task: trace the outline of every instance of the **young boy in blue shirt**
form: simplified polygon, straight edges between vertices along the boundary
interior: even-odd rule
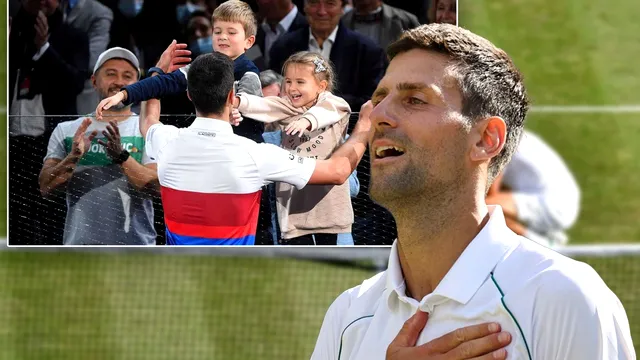
[[[234,74],[236,82],[236,92],[242,92],[262,96],[258,67],[246,57],[245,53],[254,43],[257,30],[257,21],[253,12],[249,5],[243,1],[231,0],[223,3],[217,7],[212,16],[213,32],[212,36],[213,50],[229,56],[234,62]],[[120,103],[127,105],[151,99],[157,99],[169,95],[179,94],[187,91],[187,79],[188,65],[177,70],[167,73],[159,67],[153,67],[146,73],[149,77],[132,85],[126,86],[114,95],[100,102],[96,111],[96,117],[100,119],[102,111]],[[263,141],[264,124],[245,117],[234,129],[234,133],[260,143]]]

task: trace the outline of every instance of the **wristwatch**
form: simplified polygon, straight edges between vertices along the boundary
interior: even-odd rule
[[[153,73],[157,73],[156,72],[161,75],[166,73],[160,68],[158,67],[151,67],[147,72],[147,77],[151,77]]]
[[[117,157],[113,159],[113,163],[119,165],[126,161],[130,157],[130,153],[126,150],[123,150]]]

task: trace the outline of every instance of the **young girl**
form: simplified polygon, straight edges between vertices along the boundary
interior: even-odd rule
[[[319,54],[305,51],[294,54],[283,65],[284,82],[281,97],[274,96],[262,97],[240,93],[233,102],[241,114],[256,120],[277,125],[283,130],[281,146],[299,156],[326,159],[341,143],[345,137],[351,111],[347,101],[330,93],[334,89],[335,75],[332,66]],[[288,184],[282,183],[276,184],[277,209],[281,233],[281,243],[295,245],[336,245],[337,234],[350,233],[354,217],[349,191],[349,182],[338,186],[308,185],[300,191]]]

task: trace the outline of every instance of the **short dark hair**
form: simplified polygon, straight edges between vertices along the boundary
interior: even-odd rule
[[[422,49],[447,55],[452,61],[450,69],[451,75],[455,78],[462,95],[462,114],[472,122],[492,116],[498,116],[505,120],[507,130],[505,146],[501,153],[490,161],[489,170],[489,182],[490,184],[510,160],[519,143],[524,126],[524,122],[529,106],[529,102],[523,81],[523,77],[507,54],[487,40],[463,28],[449,24],[430,24],[420,26],[406,32],[395,42],[388,47],[387,54],[390,60],[399,54],[415,49]]]
[[[233,89],[234,81],[234,66],[232,60],[227,56],[218,52],[204,54],[197,57],[190,66],[187,74],[189,95],[197,111],[202,114],[220,114],[224,110],[229,92]]]

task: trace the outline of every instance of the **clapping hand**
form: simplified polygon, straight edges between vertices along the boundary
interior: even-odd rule
[[[101,131],[107,140],[107,143],[99,139],[98,143],[103,146],[106,150],[107,155],[112,159],[117,159],[124,150],[122,146],[121,139],[117,122],[113,121],[110,121],[105,130]]]

